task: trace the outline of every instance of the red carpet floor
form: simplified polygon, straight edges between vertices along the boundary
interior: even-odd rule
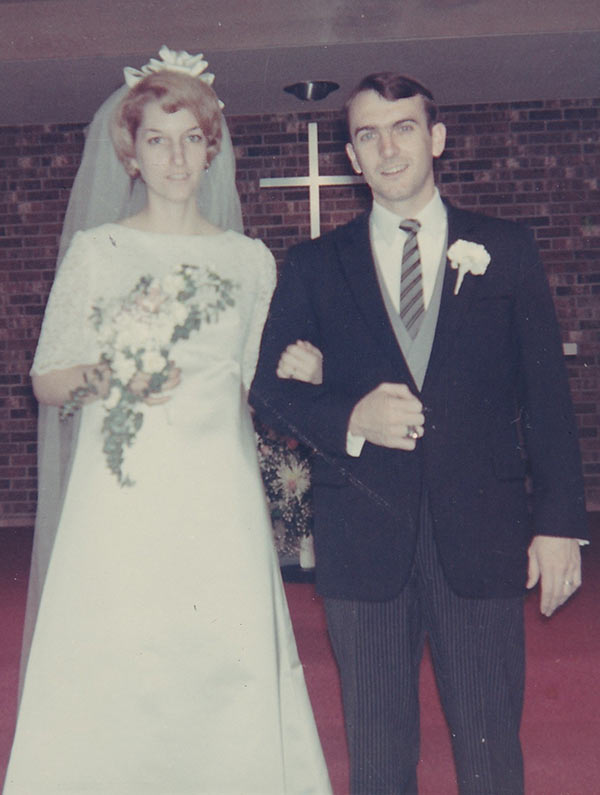
[[[538,615],[537,594],[529,597],[526,607],[527,646],[528,661],[525,709],[521,735],[525,754],[527,795],[598,795],[600,787],[600,522],[594,517],[596,543],[586,550],[584,564],[584,586],[572,601],[549,621]],[[335,794],[344,795],[348,792],[347,758],[336,669],[327,638],[322,606],[311,584],[289,583],[286,588],[298,644]],[[2,782],[8,758],[15,716],[19,650],[25,600],[30,543],[30,536],[25,530],[0,530],[0,772]],[[421,676],[422,746],[419,779],[420,795],[453,795],[457,792],[447,729],[440,708],[430,663],[426,656]]]

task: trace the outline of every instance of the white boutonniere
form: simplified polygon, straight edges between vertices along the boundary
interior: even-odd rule
[[[488,265],[490,261],[490,256],[486,249],[483,245],[461,239],[457,239],[447,251],[447,256],[453,269],[458,269],[457,279],[455,285],[454,294],[457,295],[459,291],[466,273],[471,273],[474,275],[483,275],[486,271]]]

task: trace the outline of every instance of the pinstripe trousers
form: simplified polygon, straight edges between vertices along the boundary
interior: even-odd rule
[[[429,641],[440,698],[450,731],[460,795],[520,795],[523,791],[523,763],[519,737],[524,685],[523,598],[471,599],[459,597],[450,590],[438,560],[428,505],[424,500],[415,561],[410,580],[397,598],[383,602],[324,599],[329,633],[340,672],[345,720],[351,764],[351,794],[356,795],[395,795],[417,793],[416,769],[419,758],[419,671],[426,636]]]

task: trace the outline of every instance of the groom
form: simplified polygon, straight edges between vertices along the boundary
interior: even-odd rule
[[[523,597],[526,589],[541,581],[541,611],[549,617],[581,583],[579,542],[587,533],[577,435],[552,299],[531,233],[517,224],[460,210],[441,200],[434,183],[433,161],[444,151],[446,132],[430,92],[416,81],[383,72],[363,79],[346,105],[350,140],[346,149],[355,172],[363,174],[374,198],[371,212],[319,239],[293,247],[283,268],[264,333],[259,365],[253,388],[253,403],[265,421],[309,443],[317,451],[313,478],[318,592],[324,597],[329,631],[340,671],[351,766],[351,792],[367,795],[416,792],[416,768],[419,757],[418,675],[425,637],[429,639],[441,700],[450,727],[460,793],[522,793],[523,775],[519,738],[524,676]],[[275,372],[282,349],[299,339],[308,340],[324,352],[322,385],[278,379]],[[526,474],[532,483],[529,507]]]

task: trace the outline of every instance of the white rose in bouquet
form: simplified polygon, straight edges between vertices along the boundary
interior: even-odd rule
[[[128,384],[129,382],[135,374],[137,369],[135,359],[126,355],[121,351],[116,351],[113,358],[110,360],[110,365],[116,379],[124,385]]]
[[[158,374],[162,372],[168,363],[167,359],[159,351],[152,349],[142,352],[142,369],[144,373],[151,374]]]

